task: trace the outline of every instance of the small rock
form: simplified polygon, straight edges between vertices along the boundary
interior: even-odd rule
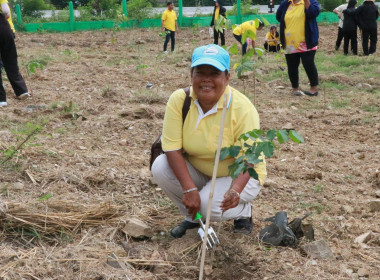
[[[87,150],[87,148],[83,146],[82,146],[77,147],[81,150]]]
[[[298,110],[298,108],[294,106],[289,107],[293,110]]]
[[[372,236],[372,232],[370,231],[368,232],[363,234],[357,237],[354,241],[356,243],[360,244],[367,243],[370,239],[371,241]]]
[[[378,198],[380,198],[380,190],[378,190],[375,192],[375,196]]]
[[[309,257],[319,259],[331,259],[334,257],[331,249],[326,241],[322,239],[323,240],[318,240],[301,246],[301,250],[309,256]]]
[[[341,210],[345,213],[352,213],[354,212],[354,208],[351,206],[347,205],[343,205],[342,207],[341,205]]]
[[[139,177],[144,180],[147,179],[149,179],[151,177],[151,173],[149,169],[147,167],[145,168],[141,168],[139,172]]]
[[[154,85],[153,83],[148,83],[150,82],[146,83],[146,88],[148,89],[152,89]]]
[[[369,205],[370,207],[370,211],[373,212],[379,212],[380,210],[380,199],[378,199],[376,200],[370,201]]]
[[[372,86],[371,85],[367,83],[363,83],[362,86],[364,89],[368,90],[372,90]]]
[[[285,130],[290,130],[294,129],[293,125],[291,123],[287,123],[281,128]]]
[[[267,187],[278,188],[278,185],[274,180],[268,179],[267,178],[264,184],[264,187]]]
[[[212,268],[213,267],[209,265],[205,265],[204,270],[205,275],[207,276],[211,275],[213,270]]]
[[[136,238],[142,238],[146,237],[151,238],[153,235],[151,228],[142,221],[136,218],[131,218],[127,220],[126,221],[126,226],[121,230],[126,234]]]
[[[364,268],[360,268],[357,272],[358,276],[361,277],[369,277],[369,272],[368,270]]]
[[[17,182],[13,184],[13,189],[16,190],[23,190],[24,188],[24,184],[20,182]]]
[[[306,174],[304,177],[305,179],[312,180],[320,179],[321,181],[322,177],[322,173],[320,172],[316,172],[314,173]]]

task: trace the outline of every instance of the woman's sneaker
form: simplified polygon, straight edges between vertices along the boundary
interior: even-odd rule
[[[5,102],[0,102],[0,107],[4,107],[8,105],[7,102],[3,101]]]
[[[25,93],[24,93],[18,96],[17,98],[20,100],[24,100],[32,96],[27,92]]]

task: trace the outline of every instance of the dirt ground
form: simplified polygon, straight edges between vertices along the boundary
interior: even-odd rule
[[[164,56],[158,29],[82,32],[59,34],[16,34],[20,68],[34,97],[25,101],[16,100],[9,84],[6,80],[9,107],[0,108],[0,149],[5,151],[18,146],[29,133],[22,132],[28,122],[42,127],[19,153],[0,166],[0,279],[198,279],[200,242],[196,230],[189,231],[183,238],[174,240],[167,231],[182,220],[178,212],[158,187],[151,184],[149,165],[150,146],[160,132],[167,98],[176,89],[188,86],[191,54],[195,46],[212,42],[206,29],[181,29],[177,35],[176,52]],[[278,69],[282,62],[267,54],[257,67],[255,84],[252,77],[243,82],[233,72],[231,85],[241,91],[245,90],[255,103],[260,115],[262,129],[294,128],[305,138],[306,144],[284,144],[267,163],[268,179],[258,198],[253,203],[254,232],[247,236],[232,234],[233,222],[223,222],[220,234],[221,246],[217,248],[212,264],[210,254],[207,258],[206,279],[380,279],[380,213],[378,204],[380,185],[380,57],[379,51],[374,56],[357,58],[363,65],[372,63],[375,75],[371,78],[351,67],[347,73],[320,71],[321,81],[325,84],[317,98],[291,96],[287,74]],[[283,210],[292,219],[314,211],[306,222],[314,226],[316,240],[326,240],[333,253],[333,259],[314,259],[302,253],[299,248],[269,247],[259,242],[258,234],[268,223],[261,220]],[[332,50],[337,30],[335,26],[320,26],[320,44],[317,56],[333,57],[338,54]],[[125,222],[132,217],[145,221],[154,236],[146,239],[136,239],[125,233]],[[24,68],[32,59],[47,65],[28,76]],[[371,232],[362,244],[355,241],[356,237]],[[227,46],[235,43],[232,34],[228,31]],[[303,73],[301,80],[304,89],[307,81]],[[279,71],[277,79],[269,75]],[[146,88],[148,82],[154,84],[151,89]],[[260,37],[257,45],[263,45]]]

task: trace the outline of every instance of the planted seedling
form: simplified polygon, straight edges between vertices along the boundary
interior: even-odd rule
[[[280,144],[287,143],[291,140],[296,143],[304,143],[303,137],[294,130],[286,131],[288,130],[268,130],[266,133],[262,130],[254,129],[254,130],[244,133],[237,139],[241,142],[240,146],[223,147],[220,154],[220,161],[230,157],[236,158],[235,162],[229,166],[229,174],[232,178],[236,178],[242,172],[248,172],[250,176],[258,180],[258,175],[253,166],[263,161],[263,155],[267,158],[273,157],[274,149],[279,149],[275,143],[276,138],[279,145]]]

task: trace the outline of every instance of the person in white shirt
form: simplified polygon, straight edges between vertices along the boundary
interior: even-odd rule
[[[344,36],[343,31],[343,21],[344,19],[343,10],[347,9],[348,1],[349,0],[346,0],[346,4],[343,4],[334,9],[333,12],[338,15],[339,19],[338,29],[338,33],[336,42],[335,46],[335,50],[338,50],[341,44],[342,40]]]

